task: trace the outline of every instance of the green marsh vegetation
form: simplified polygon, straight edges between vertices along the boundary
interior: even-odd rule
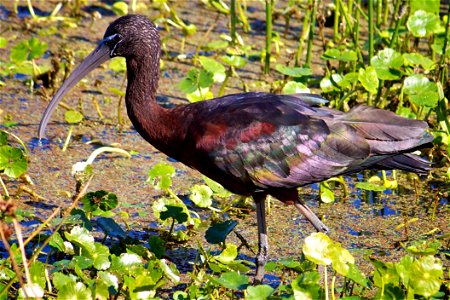
[[[0,49],[0,230],[2,242],[0,264],[0,298],[117,299],[150,299],[157,298],[194,299],[240,298],[255,299],[310,299],[363,298],[386,299],[420,298],[449,299],[449,184],[450,124],[448,120],[450,9],[438,1],[334,1],[292,0],[284,1],[206,0],[185,4],[174,1],[127,1],[95,2],[79,0],[47,2],[28,0],[1,4],[8,15],[1,16]],[[321,214],[331,217],[326,221],[345,222],[329,211],[338,207],[350,210],[352,197],[359,197],[362,202],[381,198],[396,199],[404,209],[392,202],[362,204],[367,211],[384,205],[396,207],[396,218],[371,216],[377,221],[358,221],[355,235],[343,233],[342,227],[329,225],[336,231],[329,236],[312,232],[310,227],[281,219],[278,206],[272,209],[270,218],[288,228],[300,227],[299,231],[285,231],[288,237],[302,232],[302,237],[285,258],[274,256],[266,269],[277,278],[252,287],[252,252],[256,247],[256,238],[238,229],[254,216],[246,200],[231,194],[218,184],[158,155],[130,131],[122,103],[126,81],[124,60],[116,59],[93,75],[61,105],[49,140],[38,146],[36,138],[37,125],[46,103],[73,68],[95,45],[109,22],[126,13],[146,14],[160,26],[163,46],[160,92],[162,105],[201,101],[238,91],[268,91],[276,93],[315,92],[330,100],[328,106],[345,111],[357,104],[367,104],[394,111],[403,116],[427,121],[435,138],[434,147],[421,153],[433,161],[434,169],[426,179],[396,172],[365,173],[351,178],[333,178],[319,185],[315,192]],[[392,253],[383,256],[375,245],[386,242]],[[390,224],[392,234],[377,231],[380,222]],[[274,232],[268,235],[271,241],[279,238],[288,245],[291,241]],[[359,246],[364,235],[372,242],[372,248]],[[193,257],[176,260],[177,253],[186,250]],[[122,178],[139,171],[139,176],[124,184]]]

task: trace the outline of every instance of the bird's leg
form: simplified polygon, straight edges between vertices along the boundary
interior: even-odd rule
[[[300,213],[302,213],[310,222],[316,229],[317,231],[326,233],[330,230],[328,228],[305,203],[297,197],[296,201],[295,199],[294,201],[294,205]]]
[[[255,285],[261,283],[263,279],[265,271],[264,267],[267,261],[268,253],[268,243],[266,223],[265,214],[265,201],[266,195],[259,195],[254,197],[256,205],[256,210],[258,230],[258,253],[256,257],[256,274],[253,283]]]

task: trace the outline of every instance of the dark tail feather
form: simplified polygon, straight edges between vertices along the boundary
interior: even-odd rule
[[[420,156],[408,153],[402,154],[391,157],[379,162],[375,165],[377,168],[384,169],[395,169],[422,174],[426,174],[431,168],[431,163],[426,159],[420,157]]]

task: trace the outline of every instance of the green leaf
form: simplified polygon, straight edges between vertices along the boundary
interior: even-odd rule
[[[240,68],[244,67],[247,63],[247,60],[244,58],[240,56],[237,56],[233,55],[231,56],[222,56],[221,59],[224,63],[228,65],[236,68]]]
[[[373,278],[373,281],[376,287],[383,287],[383,285],[386,285],[391,283],[395,285],[399,282],[400,278],[392,262],[383,262],[374,258],[370,258],[371,262],[375,266],[375,270]]]
[[[33,262],[29,269],[30,274],[32,283],[38,284],[42,289],[45,289],[46,285],[45,266],[42,262],[38,261],[34,261],[36,262]]]
[[[126,234],[124,230],[116,222],[114,219],[110,218],[99,217],[96,221],[98,225],[107,235],[115,238],[124,239],[126,238]]]
[[[123,253],[118,257],[114,255],[111,255],[111,267],[110,271],[122,275],[127,275],[132,276],[132,275],[144,273],[144,264],[142,258],[136,254],[132,253]]]
[[[202,208],[207,208],[211,206],[212,204],[212,198],[213,192],[209,186],[205,185],[194,185],[190,190],[191,193],[190,198],[196,205]]]
[[[205,176],[202,176],[203,179],[208,186],[214,193],[214,195],[224,198],[227,198],[231,196],[232,194],[232,193],[225,189],[222,185],[211,179]]]
[[[404,79],[404,91],[406,95],[408,95],[409,100],[415,104],[432,108],[436,107],[439,99],[438,89],[435,82],[430,82],[428,78],[420,74],[415,74],[408,77]]]
[[[248,300],[262,300],[266,299],[272,295],[274,291],[274,290],[271,286],[267,285],[259,285],[257,286],[248,286],[246,290],[246,294],[245,299]]]
[[[436,63],[427,57],[424,56],[418,53],[404,53],[403,56],[407,65],[418,66],[420,65],[424,69],[428,71],[434,69],[436,65]]]
[[[94,237],[92,235],[88,230],[79,226],[76,226],[71,229],[70,233],[68,232],[64,232],[64,234],[67,240],[78,245],[79,247],[84,249],[88,251],[88,253],[91,253],[95,251]]]
[[[83,283],[79,282],[68,282],[67,284],[63,285],[59,291],[58,292],[57,297],[58,299],[75,300],[77,299],[90,300],[92,299],[91,292]]]
[[[169,267],[164,259],[160,259],[158,260],[157,261],[159,266],[162,270],[163,271],[165,276],[167,276],[170,280],[176,284],[180,281],[179,273],[174,264],[173,266],[172,264],[173,268]]]
[[[374,67],[369,66],[364,69],[363,68],[359,69],[358,78],[359,82],[361,82],[362,86],[371,94],[376,94],[378,89],[379,83],[377,73]]]
[[[115,2],[112,7],[113,12],[118,16],[123,16],[128,14],[128,4],[122,1],[118,1],[120,2]]]
[[[34,37],[32,37],[29,41],[29,45],[30,51],[28,59],[31,60],[36,58],[40,58],[47,50],[48,49],[48,45],[47,42],[41,42],[38,38]]]
[[[237,246],[233,244],[229,243],[227,243],[226,248],[218,255],[214,257],[219,261],[224,264],[228,264],[235,260],[238,254]]]
[[[310,89],[305,85],[303,83],[292,81],[290,81],[286,83],[287,84],[283,87],[282,92],[283,94],[287,94],[306,93],[311,93]]]
[[[411,11],[411,13],[413,13],[418,10],[423,10],[430,13],[439,14],[440,5],[441,1],[439,0],[425,0],[427,1],[421,0],[410,0],[409,3]]]
[[[427,255],[414,260],[411,267],[410,272],[410,276],[409,283],[410,287],[414,290],[414,293],[423,296],[427,298],[432,296],[438,292],[443,281],[443,266],[441,261],[437,258],[431,255]]]
[[[376,56],[372,57],[371,64],[375,69],[379,79],[384,80],[395,80],[400,79],[402,73],[400,69],[403,65],[404,59],[402,55],[394,50],[389,48],[384,49],[379,51]]]
[[[208,72],[212,74],[213,74],[213,78],[214,82],[222,82],[224,81],[226,77],[225,68],[222,64],[218,62],[214,59],[204,56],[199,56],[199,60],[203,68]]]
[[[3,171],[4,174],[11,178],[17,178],[26,173],[28,164],[26,157],[21,149],[12,147],[8,145],[3,145],[5,146],[0,146],[0,171]]]
[[[92,258],[94,267],[98,270],[105,270],[109,268],[111,264],[109,260],[110,252],[108,247],[98,242],[95,242],[95,248],[94,252],[90,253],[91,257]]]
[[[28,41],[24,40],[23,40],[12,48],[11,51],[10,56],[10,60],[14,63],[20,63],[26,60],[27,60],[29,51]]]
[[[215,244],[217,244],[225,242],[226,238],[231,232],[238,223],[237,221],[233,220],[228,220],[221,223],[217,223],[213,225],[208,228],[205,234],[205,237],[208,243]]]
[[[226,288],[234,290],[243,290],[247,288],[248,284],[248,277],[244,275],[242,275],[237,272],[227,272],[222,274],[221,274],[220,278],[213,280],[215,281],[219,284]]]
[[[60,272],[56,272],[52,274],[52,282],[54,286],[57,290],[61,290],[66,285],[68,285],[76,282],[76,277],[73,275],[66,275]]]
[[[174,167],[168,164],[163,163],[159,163],[155,165],[154,165],[152,169],[149,171],[148,176],[147,182],[152,184],[155,188],[160,189],[166,190],[167,189],[172,185],[171,177],[175,174],[175,170]]]
[[[300,77],[312,75],[312,71],[310,68],[290,67],[281,64],[277,64],[275,67],[276,70],[281,73],[288,76],[295,77]]]
[[[331,190],[328,182],[324,181],[320,183],[319,188],[319,192],[321,201],[325,203],[333,203],[335,200],[334,194],[332,190]]]
[[[64,252],[65,250],[64,241],[59,233],[60,232],[54,232],[49,242],[49,245],[59,251]]]
[[[214,81],[213,73],[209,72],[204,69],[199,70],[197,69],[191,69],[186,75],[186,76],[177,86],[180,90],[188,94],[195,92],[197,89],[210,87]]]
[[[427,12],[422,10],[416,10],[413,15],[410,15],[407,21],[407,27],[414,37],[425,37],[429,35],[438,31],[440,26],[438,17],[436,14]]]
[[[188,219],[188,215],[184,212],[182,207],[169,205],[166,205],[166,211],[162,211],[160,214],[160,219],[164,221],[165,220],[169,218],[173,218],[175,220],[180,224],[186,222]]]
[[[355,188],[371,191],[380,192],[386,190],[386,187],[376,184],[368,182],[358,182],[357,184],[356,182]]]
[[[150,247],[151,252],[153,252],[159,260],[160,259],[164,256],[164,255],[166,251],[165,243],[163,239],[162,239],[158,236],[153,236],[153,235],[149,237],[148,243]]]
[[[81,122],[83,119],[83,115],[77,111],[69,110],[70,111],[66,111],[64,115],[65,115],[65,119],[68,123],[73,124],[75,124]]]
[[[323,295],[323,291],[319,283],[320,281],[320,274],[316,272],[306,272],[301,274],[291,282],[291,284],[295,299],[324,299]]]
[[[109,211],[117,207],[118,203],[117,196],[113,193],[108,192],[103,190],[99,190],[99,191],[87,193],[81,200],[83,202],[85,211],[88,212],[92,212],[98,209],[105,211]]]
[[[357,61],[357,55],[355,51],[350,50],[346,50],[340,51],[339,49],[331,48],[332,49],[327,49],[321,58],[325,60],[335,60],[347,62],[352,61]]]
[[[327,265],[331,264],[332,260],[328,254],[328,250],[330,246],[332,246],[333,242],[326,234],[320,233],[313,233],[305,239],[305,242],[303,246],[303,252],[306,258],[311,261],[317,264],[322,265]]]

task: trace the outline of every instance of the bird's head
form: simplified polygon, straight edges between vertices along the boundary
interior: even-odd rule
[[[46,109],[40,123],[38,134],[40,140],[44,136],[46,127],[51,115],[65,94],[84,77],[99,65],[111,58],[119,56],[124,57],[128,60],[138,57],[142,54],[150,55],[151,58],[159,63],[160,47],[160,42],[158,30],[155,26],[147,17],[139,15],[127,15],[117,19],[108,26],[103,39],[98,45],[75,69],[65,81],[53,97]]]

